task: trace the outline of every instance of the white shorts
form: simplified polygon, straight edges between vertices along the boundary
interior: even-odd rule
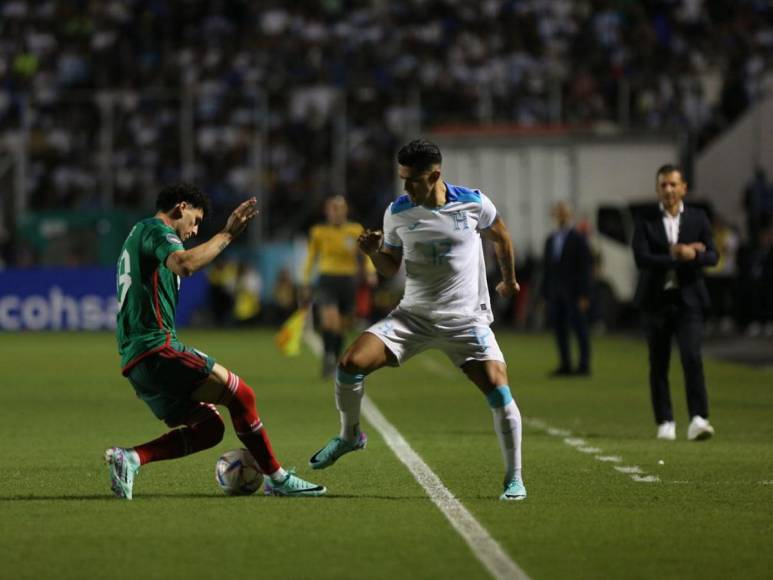
[[[433,348],[443,351],[456,366],[460,367],[467,362],[473,360],[481,361],[490,360],[505,362],[493,331],[486,324],[440,328],[436,323],[397,308],[385,318],[365,330],[378,337],[395,356],[399,365],[422,351]]]

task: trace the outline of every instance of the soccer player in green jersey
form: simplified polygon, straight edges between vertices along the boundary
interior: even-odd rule
[[[174,429],[156,439],[132,448],[113,447],[105,451],[113,491],[118,497],[132,499],[134,480],[141,465],[155,461],[173,459],[213,447],[223,439],[224,425],[215,405],[227,406],[236,434],[256,460],[265,477],[266,494],[289,496],[318,496],[326,494],[326,488],[306,481],[283,469],[275,457],[267,434],[256,409],[254,391],[240,378],[205,354],[182,344],[177,338],[174,321],[181,277],[189,276],[207,265],[228,246],[258,212],[255,197],[245,201],[234,210],[223,229],[207,241],[189,250],[184,249],[183,242],[195,236],[209,208],[209,198],[194,186],[180,184],[165,187],[158,194],[156,216],[138,222],[132,229],[123,246],[118,263],[117,288],[119,307],[116,332],[123,374],[129,379],[137,394],[161,420]]]

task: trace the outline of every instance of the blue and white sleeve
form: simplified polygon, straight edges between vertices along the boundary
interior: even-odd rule
[[[481,214],[478,223],[478,230],[486,229],[490,227],[496,219],[497,213],[496,207],[493,203],[485,194],[481,193]]]
[[[391,248],[401,249],[403,244],[397,232],[397,227],[396,220],[392,212],[392,204],[386,208],[383,223],[384,245]]]

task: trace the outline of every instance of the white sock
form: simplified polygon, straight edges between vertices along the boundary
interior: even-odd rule
[[[492,409],[495,431],[498,438],[505,466],[505,481],[509,481],[514,478],[522,479],[521,451],[522,431],[521,415],[517,405],[513,399],[507,386],[500,386],[494,391],[488,394],[487,398]]]
[[[272,481],[279,483],[284,482],[288,474],[281,466],[278,470],[268,476]]]
[[[364,374],[349,374],[337,368],[336,374],[335,389],[336,406],[339,412],[341,425],[340,436],[344,440],[352,442],[357,440],[360,434],[359,424],[360,420],[361,401],[364,394]]]

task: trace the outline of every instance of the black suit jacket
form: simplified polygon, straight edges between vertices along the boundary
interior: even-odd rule
[[[556,233],[551,234],[546,240],[544,250],[544,273],[542,281],[541,294],[545,300],[566,299],[575,300],[581,297],[589,297],[590,293],[592,269],[592,258],[588,243],[584,235],[572,228],[567,233],[559,260],[554,260],[553,243]]]
[[[703,278],[703,268],[717,264],[718,258],[709,221],[703,210],[686,206],[680,220],[678,242],[686,244],[697,242],[702,242],[707,250],[699,253],[695,260],[688,262],[680,262],[671,256],[662,213],[657,204],[644,210],[637,218],[632,245],[635,259],[640,275],[634,301],[635,305],[644,310],[653,310],[662,304],[663,292],[667,272],[672,269],[676,272],[682,300],[689,307],[703,309],[709,306],[709,297]]]

